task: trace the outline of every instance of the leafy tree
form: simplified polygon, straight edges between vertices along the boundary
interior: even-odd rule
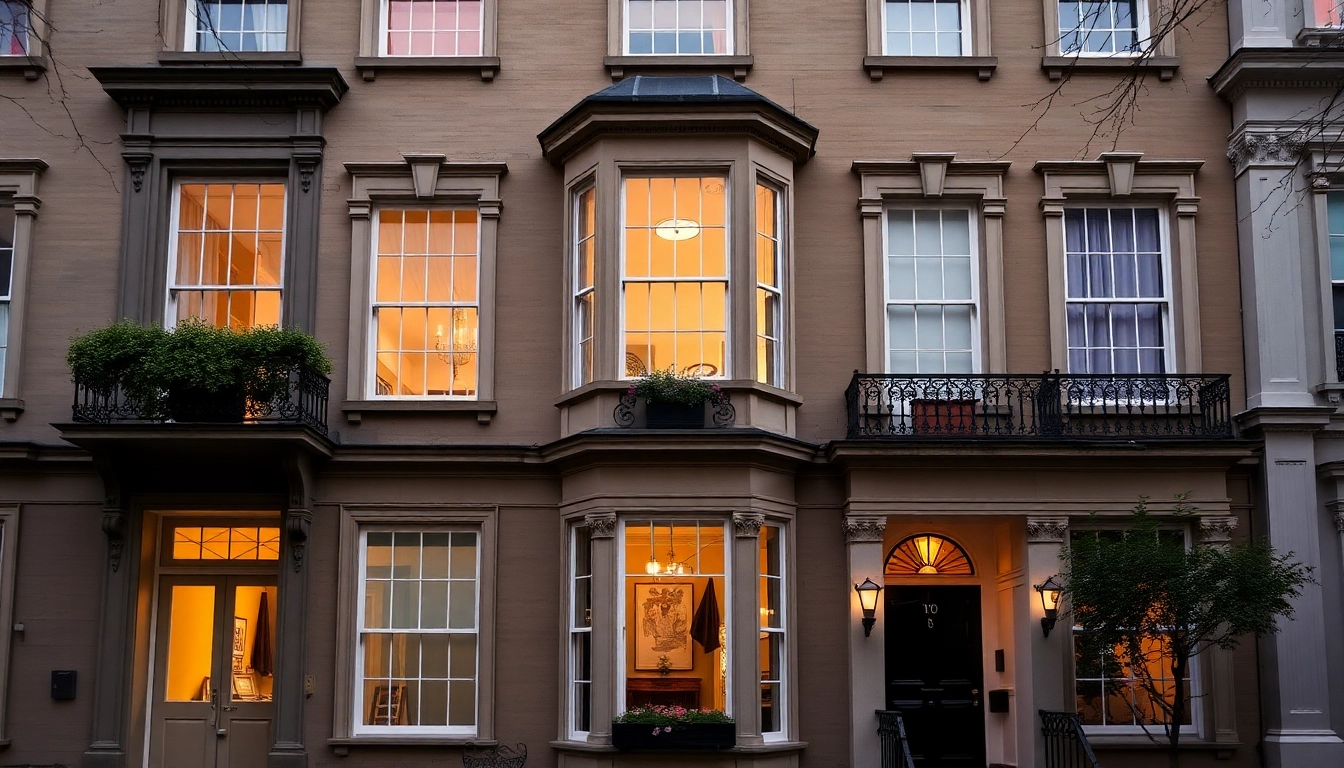
[[[1141,498],[1126,529],[1113,535],[1076,537],[1066,555],[1063,596],[1075,622],[1087,635],[1086,645],[1101,653],[1109,677],[1132,678],[1136,696],[1126,700],[1140,723],[1161,720],[1168,740],[1169,766],[1179,766],[1180,724],[1187,720],[1189,709],[1187,683],[1191,657],[1213,647],[1232,649],[1245,635],[1265,635],[1278,631],[1277,619],[1293,617],[1292,599],[1300,596],[1303,585],[1313,582],[1309,568],[1291,560],[1293,553],[1279,554],[1265,541],[1247,541],[1225,547],[1199,546],[1187,549],[1181,536],[1166,535],[1146,507],[1146,496]],[[1178,495],[1175,517],[1190,520],[1194,510]]]

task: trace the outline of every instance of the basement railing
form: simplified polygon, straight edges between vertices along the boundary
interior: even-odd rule
[[[1006,439],[1103,440],[1224,439],[1234,437],[1229,375],[1152,375],[1043,373],[1035,375],[985,374],[940,374],[934,375],[862,374],[856,371],[846,392],[849,439]]]
[[[1338,381],[1344,382],[1344,331],[1335,331],[1335,357],[1337,377]]]
[[[1087,739],[1077,713],[1040,710],[1044,743],[1044,768],[1100,768],[1096,757]]]
[[[893,711],[877,710],[880,746],[881,768],[915,768],[903,720],[899,712]]]

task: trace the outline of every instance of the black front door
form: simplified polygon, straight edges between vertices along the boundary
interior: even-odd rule
[[[902,712],[915,764],[921,768],[985,768],[985,723],[983,715],[980,592],[979,586],[890,586],[886,588],[886,707]]]

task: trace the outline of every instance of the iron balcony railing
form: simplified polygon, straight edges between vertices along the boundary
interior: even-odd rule
[[[849,438],[925,439],[930,438],[983,439],[1042,439],[1127,440],[1233,438],[1229,375],[1125,375],[1044,373],[1036,375],[983,374],[945,374],[933,375],[863,374],[856,371],[846,392]]]
[[[898,711],[877,710],[880,746],[881,768],[914,768],[914,763],[902,717]]]
[[[1100,768],[1098,761],[1087,739],[1078,714],[1070,712],[1058,712],[1039,710],[1042,724],[1042,734],[1044,738],[1044,768]]]
[[[1338,381],[1344,382],[1344,331],[1335,331],[1335,357],[1337,377]]]
[[[76,376],[72,419],[76,422],[107,424],[117,422],[277,423],[305,425],[324,434],[328,434],[327,415],[330,381],[325,375],[309,369],[295,366],[286,372],[287,386],[274,388],[275,393],[262,397],[242,395],[235,398],[223,397],[205,403],[193,402],[189,417],[183,418],[181,409],[175,408],[174,393],[166,391],[158,391],[143,397],[131,397],[119,387],[94,387]]]

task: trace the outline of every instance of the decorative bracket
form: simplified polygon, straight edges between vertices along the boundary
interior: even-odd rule
[[[760,528],[765,519],[763,514],[755,513],[733,513],[732,517],[736,538],[753,538],[758,537]]]
[[[590,538],[611,538],[615,536],[616,522],[616,513],[594,513],[585,516],[585,521],[588,525]]]
[[[1067,518],[1061,517],[1059,518],[1029,518],[1026,525],[1026,531],[1028,543],[1064,544],[1069,527]]]
[[[866,516],[846,515],[842,522],[846,543],[874,542],[881,543],[884,539],[884,535],[887,519],[881,516]]]
[[[293,566],[296,573],[301,570],[311,529],[312,515],[310,510],[290,508],[285,514],[285,527],[289,550],[293,557]]]

